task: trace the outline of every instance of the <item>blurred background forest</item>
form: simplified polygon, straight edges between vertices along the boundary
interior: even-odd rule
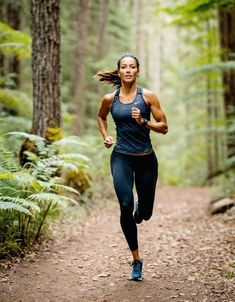
[[[66,177],[71,179],[65,185],[73,185],[81,194],[90,186],[90,191],[98,190],[94,183],[101,179],[103,185],[107,183],[111,186],[109,163],[110,150],[105,150],[97,125],[96,114],[103,94],[113,91],[112,87],[103,86],[94,77],[97,71],[107,68],[115,68],[118,58],[126,53],[131,53],[140,59],[140,76],[138,85],[152,90],[159,96],[162,107],[168,119],[169,131],[165,137],[152,132],[151,136],[159,161],[160,167],[159,180],[161,185],[194,186],[216,185],[219,189],[218,194],[228,196],[234,193],[235,181],[234,173],[235,159],[235,0],[229,0],[150,0],[67,0],[55,1],[59,6],[58,13],[60,24],[57,34],[60,38],[60,58],[56,61],[61,73],[60,82],[56,82],[61,109],[61,128],[63,132],[53,133],[59,139],[63,137],[58,144],[62,151],[60,159],[66,161],[60,165],[70,169],[70,173],[78,173],[80,178],[76,181],[77,187],[67,171]],[[23,200],[36,201],[45,200],[51,204],[42,211],[40,222],[44,221],[46,215],[54,200],[51,195],[35,197],[22,192],[22,183],[18,183],[19,179],[24,179],[23,187],[37,195],[35,186],[46,194],[55,194],[55,182],[47,189],[44,182],[54,177],[55,169],[42,177],[42,167],[48,167],[48,162],[44,160],[51,156],[57,156],[57,150],[42,144],[39,138],[27,136],[26,133],[40,134],[35,129],[35,97],[35,87],[39,84],[32,75],[40,64],[32,53],[31,40],[36,50],[37,40],[41,37],[30,27],[36,22],[40,22],[34,14],[35,1],[0,0],[0,105],[1,145],[2,182],[7,189],[15,187],[17,183],[21,196],[2,190],[0,194],[2,202],[12,202],[24,208],[38,210],[31,204],[23,204]],[[31,161],[38,164],[37,169],[33,176],[36,185],[21,177],[13,181],[6,172],[6,162],[12,173],[17,173],[21,168],[9,163],[9,157],[13,161],[17,158],[22,144],[22,137],[33,141],[41,152],[35,160],[31,151],[27,155]],[[110,117],[108,121],[110,134],[115,137],[115,127]],[[26,224],[21,232],[25,233],[31,222],[29,218],[24,218]],[[13,131],[21,131],[21,135],[5,135]],[[39,222],[35,238],[37,239],[42,226]],[[86,201],[90,193],[79,198]],[[17,227],[23,225],[19,217]],[[44,19],[41,27],[47,26]],[[19,206],[16,210],[23,211]],[[2,198],[6,196],[12,199]]]

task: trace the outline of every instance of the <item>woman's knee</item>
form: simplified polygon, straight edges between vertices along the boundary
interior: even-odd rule
[[[131,206],[131,205],[127,203],[123,203],[120,208],[121,210],[121,215],[127,216],[132,215],[133,211],[133,206]]]

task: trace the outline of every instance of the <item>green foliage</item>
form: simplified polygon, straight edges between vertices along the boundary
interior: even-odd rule
[[[196,27],[199,20],[207,20],[219,9],[230,9],[235,7],[235,0],[196,0],[198,1],[190,0],[185,1],[175,1],[174,5],[166,3],[166,1],[160,1],[160,5],[156,8],[156,13],[164,13],[167,15],[171,15],[171,24],[184,25],[184,26],[189,25]]]
[[[27,58],[30,56],[31,52],[31,39],[29,35],[25,33],[12,29],[11,27],[6,24],[2,22],[0,22],[0,52],[4,54],[6,56],[16,56],[20,59],[23,58]]]
[[[39,240],[41,235],[46,229],[48,219],[57,217],[60,213],[59,208],[65,204],[72,203],[78,206],[78,202],[74,200],[74,197],[79,196],[79,192],[72,188],[64,184],[64,180],[58,176],[61,171],[75,171],[86,168],[84,163],[89,161],[88,157],[84,156],[83,154],[65,153],[60,157],[59,147],[63,146],[76,141],[75,138],[67,138],[50,145],[46,145],[44,138],[31,134],[20,132],[13,132],[8,135],[20,136],[29,140],[36,146],[37,154],[25,151],[28,161],[23,167],[20,167],[13,153],[8,150],[6,146],[5,138],[0,135],[0,257],[6,256],[6,251],[10,252],[9,249],[10,243],[17,243],[21,248]],[[67,195],[72,193],[72,198]]]
[[[8,131],[18,128],[24,130],[28,130],[30,126],[29,121],[32,115],[32,101],[27,94],[22,91],[13,90],[6,88],[11,88],[15,86],[14,79],[14,74],[7,73],[0,77],[0,87],[4,87],[4,89],[0,89],[0,118],[4,118],[1,121],[1,126]],[[30,57],[31,51],[31,39],[29,35],[18,30],[14,30],[5,23],[0,22],[0,54],[4,55],[4,57],[10,57],[14,56],[21,60],[25,59]],[[14,117],[12,120],[12,115]]]
[[[10,113],[12,115],[19,116],[27,118],[31,118],[32,112],[32,102],[29,98],[28,95],[22,92],[14,90],[6,89],[0,89],[0,107],[1,111],[5,112],[5,115]]]

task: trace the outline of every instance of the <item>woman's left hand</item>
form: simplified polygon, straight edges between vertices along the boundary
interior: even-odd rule
[[[138,124],[141,124],[142,123],[142,119],[141,112],[138,108],[134,107],[132,109],[132,118],[134,118]]]

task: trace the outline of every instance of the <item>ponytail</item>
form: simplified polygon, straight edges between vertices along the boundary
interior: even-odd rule
[[[118,69],[115,69],[111,70],[105,70],[97,72],[98,73],[94,76],[100,81],[118,88],[121,87],[121,82],[120,78],[118,74]]]

